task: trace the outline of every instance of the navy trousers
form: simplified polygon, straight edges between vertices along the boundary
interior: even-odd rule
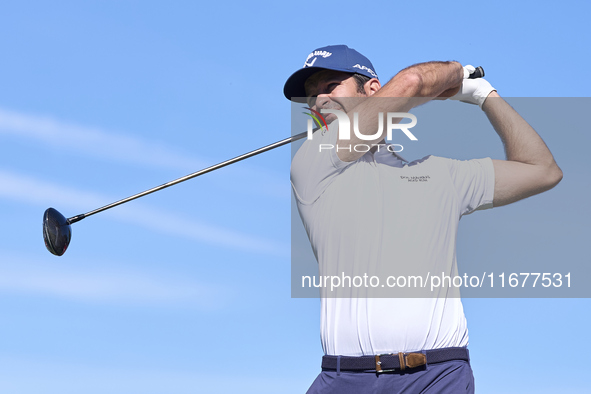
[[[422,393],[441,394],[453,394],[474,393],[474,378],[469,362],[461,360],[453,360],[445,362],[426,365],[423,369],[411,372],[401,372],[377,374],[373,372],[322,371],[307,392],[307,394],[330,394],[334,393],[345,394],[393,394],[397,393],[414,394]]]

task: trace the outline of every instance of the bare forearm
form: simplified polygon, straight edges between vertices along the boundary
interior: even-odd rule
[[[417,64],[406,68],[398,73],[366,102],[355,108],[359,112],[380,112],[405,112],[428,101],[444,92],[461,86],[463,78],[463,68],[459,62],[430,62]],[[372,98],[384,98],[381,100],[376,100]]]
[[[554,166],[556,164],[550,151],[542,139],[532,127],[504,100],[495,92],[492,92],[483,105],[483,109],[492,125],[502,141],[504,146],[507,160],[512,161],[535,165]]]
[[[495,188],[493,206],[505,205],[548,190],[557,185],[562,178],[562,172],[556,163],[552,154],[542,139],[530,125],[507,103],[496,93],[496,92],[492,92],[485,101],[482,107],[491,123],[503,142],[506,154],[506,160],[493,160],[495,175]]]
[[[362,98],[359,104],[351,106],[348,112],[353,113],[357,112],[365,116],[360,116],[359,127],[360,133],[373,136],[378,128],[379,113],[398,112],[406,112],[438,96],[445,91],[461,85],[463,74],[462,66],[456,62],[429,62],[411,66],[401,71],[369,98]],[[354,161],[364,154],[350,148],[358,144],[373,144],[383,142],[383,134],[370,139],[360,139],[353,134],[349,140],[339,140],[338,145],[340,149],[338,156],[344,161]]]
[[[452,62],[430,62],[417,64],[402,70],[387,83],[376,95],[386,97],[404,97],[399,94],[403,93],[408,97],[414,97],[431,98],[436,97],[445,91],[459,86],[463,78],[463,69],[461,63],[450,61]]]

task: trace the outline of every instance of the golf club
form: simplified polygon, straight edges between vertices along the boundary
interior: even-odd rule
[[[476,68],[474,72],[469,75],[468,79],[473,79],[480,78],[484,77],[485,74],[483,68],[480,66]]]
[[[71,224],[75,223],[87,217],[125,203],[177,184],[237,162],[301,139],[307,136],[307,131],[293,136],[236,157],[198,171],[164,184],[134,195],[86,213],[77,215],[66,219],[60,212],[53,208],[49,208],[45,211],[43,221],[43,234],[45,245],[49,252],[57,256],[62,256],[68,248],[72,235]],[[470,75],[469,79],[480,78],[484,76],[484,71],[482,67],[477,67],[475,71]]]
[[[70,242],[72,233],[71,224],[75,223],[87,217],[125,203],[177,184],[240,161],[259,154],[307,137],[307,131],[296,135],[255,150],[214,165],[169,182],[126,198],[86,213],[77,215],[67,219],[58,211],[53,208],[49,208],[45,211],[43,221],[43,233],[45,245],[49,252],[59,257],[64,254]]]

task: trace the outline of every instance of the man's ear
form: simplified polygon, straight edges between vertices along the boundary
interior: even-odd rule
[[[371,79],[365,83],[364,88],[365,91],[368,97],[376,93],[381,87],[381,85],[378,79],[374,78]]]

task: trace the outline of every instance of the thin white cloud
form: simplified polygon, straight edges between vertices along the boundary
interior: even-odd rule
[[[60,121],[50,117],[24,114],[0,108],[0,134],[9,134],[24,138],[33,139],[58,148],[64,152],[80,152],[109,160],[118,160],[153,167],[187,170],[188,168],[197,169],[206,165],[203,161],[190,157],[172,149],[163,146],[159,143],[148,141],[125,135],[108,132],[94,127],[88,127]]]
[[[220,246],[232,248],[250,252],[284,256],[289,255],[289,245],[285,245],[266,239],[238,232],[233,230],[188,219],[180,215],[167,212],[136,202],[131,206],[120,206],[116,210],[100,213],[116,220],[122,221],[155,231]],[[79,190],[37,179],[24,175],[0,169],[0,197],[28,204],[45,207],[52,206],[57,207],[66,206],[71,210],[81,211],[86,210],[89,206],[97,208],[115,200],[111,197]]]
[[[112,264],[90,264],[87,260],[84,264],[48,265],[43,261],[6,252],[0,252],[0,292],[6,293],[29,294],[66,299],[71,301],[121,305],[146,305],[150,306],[161,305],[181,305],[209,309],[220,307],[231,290],[221,285],[203,284],[190,281],[184,278],[164,277],[160,274],[149,274],[144,271],[136,271],[121,269]],[[216,304],[210,301],[217,300]]]
[[[9,135],[15,138],[22,138],[39,142],[46,146],[58,149],[65,154],[82,154],[111,162],[116,161],[154,168],[172,169],[179,172],[181,176],[191,173],[214,164],[187,154],[158,142],[139,138],[133,136],[106,131],[99,128],[84,126],[62,121],[51,117],[27,114],[0,108],[0,134]],[[228,172],[222,170],[216,178],[223,187],[238,188],[246,192],[275,197],[287,197],[289,192],[289,185],[287,173],[283,180],[267,169],[246,166],[242,164],[234,169],[235,175],[228,180]]]
[[[52,183],[0,168],[0,197],[34,205],[42,205],[58,203],[66,205],[74,209],[83,209],[88,206],[97,206],[100,204],[105,205],[105,196],[101,196],[95,193],[81,191],[65,186]]]

